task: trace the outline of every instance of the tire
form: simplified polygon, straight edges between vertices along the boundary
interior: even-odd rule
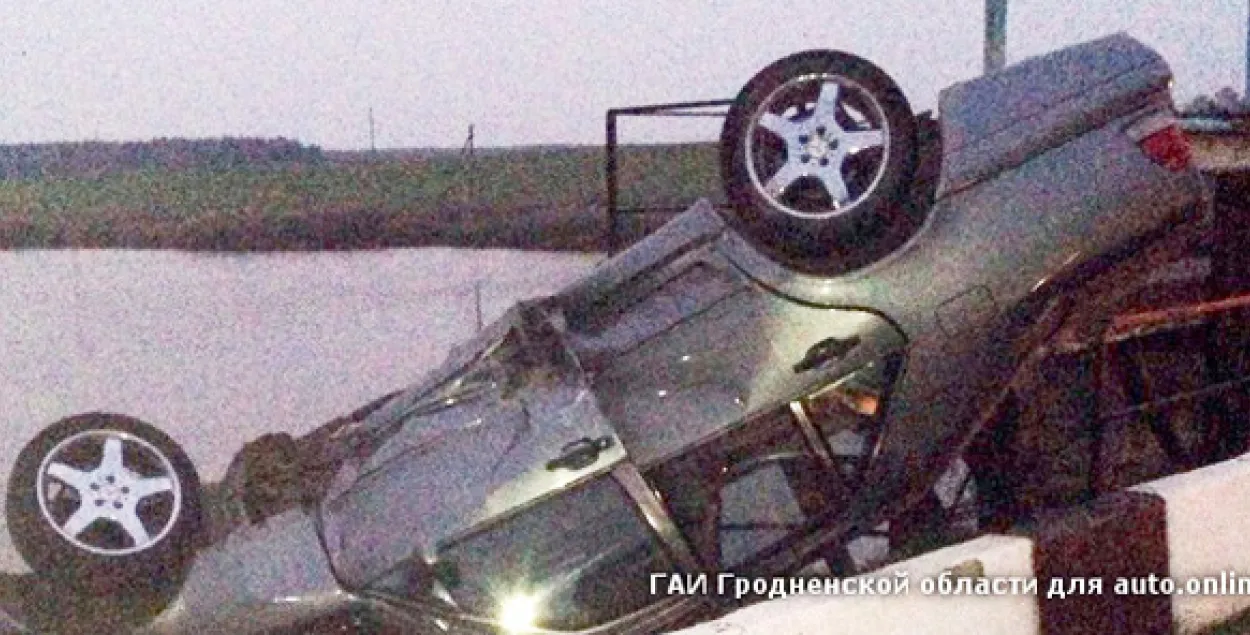
[[[841,52],[817,50],[795,54],[767,66],[746,84],[728,111],[720,139],[722,176],[731,208],[731,222],[761,251],[792,266],[824,273],[837,273],[868,265],[897,248],[919,227],[928,206],[912,205],[908,199],[917,156],[916,121],[908,101],[888,74],[863,58]]]
[[[82,591],[99,594],[122,592],[139,594],[161,591],[182,579],[195,546],[201,516],[200,483],[191,461],[175,442],[155,427],[133,418],[115,414],[93,413],[71,416],[49,426],[22,449],[9,482],[6,505],[7,522],[15,547],[35,572]]]

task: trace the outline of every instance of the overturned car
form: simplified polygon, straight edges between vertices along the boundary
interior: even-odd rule
[[[245,446],[220,485],[203,489],[178,445],[148,424],[113,414],[82,415],[54,424],[24,449],[9,487],[8,522],[16,544],[36,573],[22,599],[2,607],[14,629],[126,628],[145,633],[543,631],[653,633],[706,619],[728,608],[719,598],[656,594],[650,574],[728,571],[744,574],[846,575],[880,563],[928,527],[911,509],[960,506],[977,466],[951,467],[999,405],[1032,351],[1073,318],[1072,294],[1146,271],[1141,254],[1161,256],[1200,231],[1210,201],[1173,119],[1169,69],[1157,53],[1122,34],[1059,51],[944,91],[938,120],[915,116],[891,79],[870,63],[845,53],[811,52],[780,60],[747,84],[726,121],[722,147],[732,210],[701,203],[554,296],[522,303],[460,347],[431,376],[300,438],[272,435]],[[88,609],[66,616],[68,597],[81,597]]]

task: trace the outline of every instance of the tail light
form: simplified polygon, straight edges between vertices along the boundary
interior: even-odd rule
[[[1126,132],[1139,146],[1144,154],[1154,162],[1171,171],[1182,171],[1189,167],[1192,159],[1192,149],[1188,139],[1173,116],[1165,114],[1156,114],[1145,117],[1131,125]]]

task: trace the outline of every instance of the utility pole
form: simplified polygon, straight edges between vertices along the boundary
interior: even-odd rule
[[[372,106],[370,106],[368,112],[368,122],[369,128],[370,148],[372,153],[375,154],[377,153],[375,137],[375,126],[373,110]]]
[[[467,137],[461,152],[461,158],[468,161],[462,161],[461,169],[465,172],[466,191],[471,195],[476,191],[476,165],[474,159],[475,147],[474,130],[474,126],[471,122],[468,127]],[[480,287],[478,290],[479,305],[480,303]],[[480,307],[479,309],[479,330],[480,328]]]
[[[1007,14],[1008,0],[986,0],[985,11],[984,73],[989,74],[1001,70],[1005,65],[1006,57],[1005,57]]]
[[[468,127],[467,137],[465,143],[462,147],[462,156],[474,157],[474,126],[471,122]]]

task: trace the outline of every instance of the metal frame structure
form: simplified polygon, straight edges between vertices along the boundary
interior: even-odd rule
[[[608,109],[606,116],[605,172],[606,200],[609,224],[607,235],[607,243],[611,253],[619,252],[619,215],[624,214],[639,214],[661,212],[677,213],[685,209],[678,207],[620,207],[618,197],[618,164],[617,160],[618,138],[618,118],[626,116],[661,117],[711,117],[722,118],[726,115],[727,107],[733,103],[732,99],[709,100],[653,104]]]

